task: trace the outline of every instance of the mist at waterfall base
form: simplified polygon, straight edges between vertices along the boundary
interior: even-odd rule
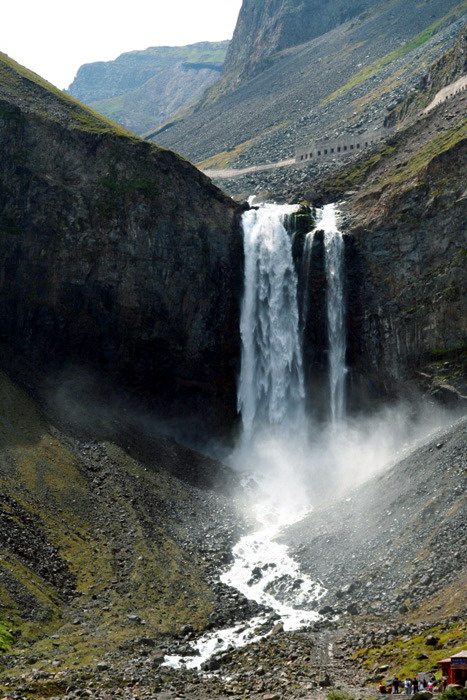
[[[256,514],[267,512],[269,518],[285,525],[295,521],[311,509],[326,502],[341,498],[362,483],[390,466],[441,427],[452,423],[455,418],[451,412],[447,412],[428,404],[422,406],[414,417],[413,407],[401,402],[381,409],[371,416],[352,418],[336,427],[330,425],[317,427],[306,435],[294,435],[270,430],[269,426],[259,431],[249,445],[239,444],[230,459],[231,467],[244,475],[248,486],[244,504]]]
[[[238,403],[243,425],[242,437],[229,460],[230,466],[243,475],[247,504],[259,520],[280,526],[297,520],[316,504],[340,497],[389,465],[420,440],[451,420],[452,416],[428,403],[420,404],[415,416],[412,405],[401,402],[376,410],[371,416],[345,417],[345,346],[344,255],[342,234],[338,231],[338,212],[333,204],[318,210],[316,230],[324,230],[327,283],[327,318],[329,338],[329,382],[330,402],[328,423],[315,424],[306,414],[302,347],[303,329],[299,311],[298,278],[292,256],[293,232],[287,231],[287,223],[297,210],[297,206],[268,204],[244,213],[245,286],[241,320],[243,351],[238,393]],[[313,236],[313,231],[305,238],[303,259],[306,263]],[[307,277],[303,286],[307,289],[310,283]]]

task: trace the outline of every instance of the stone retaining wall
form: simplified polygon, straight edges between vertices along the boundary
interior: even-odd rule
[[[303,163],[312,160],[329,160],[336,157],[343,157],[356,151],[361,150],[382,141],[390,135],[393,129],[384,129],[375,130],[353,135],[347,134],[335,139],[318,139],[311,141],[306,145],[300,147],[295,150],[295,163]]]

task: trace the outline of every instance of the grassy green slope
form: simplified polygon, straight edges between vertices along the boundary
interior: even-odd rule
[[[416,35],[411,39],[371,64],[363,68],[358,72],[344,85],[332,93],[323,100],[321,104],[326,104],[349,91],[354,87],[362,83],[399,58],[405,56],[428,41],[437,31],[442,24],[454,16],[459,16],[467,12],[467,0],[462,1],[442,17],[435,21],[424,30]]]
[[[403,188],[420,184],[421,173],[438,157],[462,146],[467,138],[467,119],[460,119],[440,133],[433,134],[431,138],[427,128],[427,138],[420,143],[413,139],[413,143],[410,148],[411,139],[410,135],[416,131],[423,130],[424,123],[428,125],[430,121],[430,114],[420,120],[405,133],[403,133],[389,145],[385,145],[378,151],[366,159],[360,161],[343,170],[336,176],[328,180],[325,186],[337,193],[360,187],[362,195],[378,189],[383,186],[388,189],[392,186]],[[434,182],[439,188],[444,183]],[[453,178],[457,177],[458,173],[453,173]],[[444,184],[449,184],[448,179]]]
[[[133,140],[138,139],[134,134],[61,91],[33,72],[16,62],[5,54],[0,52],[0,99],[12,100],[26,110],[53,120],[58,121],[73,129],[95,133],[112,133]]]

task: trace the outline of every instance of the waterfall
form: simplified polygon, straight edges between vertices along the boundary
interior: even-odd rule
[[[242,343],[241,373],[238,392],[238,408],[242,416],[244,442],[249,443],[257,427],[272,425],[293,429],[304,424],[304,385],[297,299],[297,279],[292,256],[291,240],[284,226],[285,218],[297,210],[294,206],[268,205],[247,211],[243,217],[245,264],[245,285],[240,324]]]
[[[304,342],[304,336],[308,317],[309,305],[311,262],[311,257],[314,238],[316,229],[306,235],[304,243],[301,268],[301,274],[303,290],[301,297],[301,307],[300,312],[301,320],[300,324],[302,347]]]
[[[324,231],[325,261],[327,284],[327,317],[329,348],[329,377],[331,422],[334,426],[343,420],[345,412],[345,387],[346,367],[345,363],[346,347],[345,303],[344,284],[344,244],[343,237],[337,226],[335,205],[331,204],[323,207],[317,226]]]

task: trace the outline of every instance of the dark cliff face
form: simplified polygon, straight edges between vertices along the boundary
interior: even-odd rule
[[[328,2],[317,0],[244,0],[233,37],[228,52],[224,68],[225,73],[233,72],[245,76],[251,75],[266,67],[266,60],[275,53],[284,49],[295,46],[321,35],[358,14],[371,5],[370,0],[335,0]]]
[[[351,263],[355,279],[350,315],[352,379],[356,390],[364,388],[371,393],[396,393],[404,389],[404,382],[412,381],[447,403],[459,403],[466,394],[465,359],[466,320],[467,316],[465,263],[467,251],[465,181],[467,158],[465,122],[461,122],[412,153],[404,149],[430,127],[430,119],[425,119],[400,135],[379,174],[379,183],[365,189],[355,201],[352,208],[352,224],[353,242]],[[449,144],[449,138],[453,144],[437,153],[404,181],[404,172],[442,141]],[[441,111],[464,114],[464,104],[446,105]],[[434,120],[432,128],[439,126],[439,120]]]
[[[159,149],[119,131],[83,107],[42,86],[35,78],[5,60],[0,64],[0,268],[0,340],[44,370],[71,364],[95,368],[118,385],[142,391],[165,416],[184,413],[202,418],[207,432],[231,426],[235,416],[235,385],[239,351],[238,310],[241,283],[242,247],[239,223],[240,208],[191,165],[169,151]]]

